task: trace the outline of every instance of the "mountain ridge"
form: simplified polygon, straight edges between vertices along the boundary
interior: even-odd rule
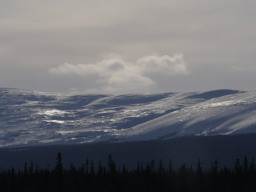
[[[256,91],[244,91],[223,89],[204,92],[178,93],[146,94],[112,95],[71,95],[14,89],[0,88],[0,147],[7,147],[58,144],[78,144],[107,141],[117,141],[121,142],[160,139],[167,139],[191,135],[198,135],[202,136],[213,135],[224,135],[246,133],[255,133],[256,118],[254,118],[256,113]]]

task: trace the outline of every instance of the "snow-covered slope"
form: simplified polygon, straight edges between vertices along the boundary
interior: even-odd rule
[[[171,138],[179,136],[192,135],[224,135],[248,133],[256,133],[256,92],[243,92],[210,99],[202,102],[199,102],[193,105],[184,107],[180,109],[139,125],[135,126],[129,130],[126,130],[124,134],[126,140],[138,140],[160,138]]]
[[[171,138],[186,135],[205,135],[226,134],[247,133],[256,132],[256,110],[256,92],[244,92],[229,90],[219,90],[201,93],[176,93],[133,95],[121,95],[117,96],[103,95],[66,95],[51,93],[46,93],[2,88],[0,91],[0,146],[44,145],[49,144],[82,143],[105,141],[121,141],[144,140],[163,138]]]

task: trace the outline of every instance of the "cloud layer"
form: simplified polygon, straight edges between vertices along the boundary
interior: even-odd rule
[[[187,75],[189,72],[187,65],[183,57],[183,54],[176,54],[172,56],[166,55],[160,56],[156,54],[146,56],[138,59],[134,62],[130,62],[125,60],[119,56],[112,56],[111,58],[102,60],[102,61],[96,63],[80,64],[74,64],[66,63],[57,67],[51,68],[49,69],[49,73],[53,75],[62,76],[70,76],[86,78],[91,80],[94,85],[93,92],[116,93],[125,93],[146,92],[150,92],[150,89],[157,85],[159,83],[155,77],[160,75],[168,77],[172,76],[183,75]]]
[[[256,1],[226,0],[205,1],[201,0],[158,0],[124,0],[120,1],[112,0],[105,1],[99,0],[60,0],[49,1],[13,0],[11,1],[0,1],[0,87],[11,87],[43,91],[64,92],[88,90],[100,92],[139,92],[176,92],[199,91],[218,89],[226,89],[255,90],[256,72],[255,60],[256,36],[256,13],[255,9]],[[115,53],[126,58],[115,56],[103,59],[98,57],[107,53]],[[177,52],[182,52],[189,64],[190,75],[188,75],[188,68],[181,54],[169,55]],[[156,52],[160,55],[150,55]]]

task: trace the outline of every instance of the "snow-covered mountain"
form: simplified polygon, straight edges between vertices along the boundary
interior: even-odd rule
[[[150,94],[136,95],[121,95],[117,96],[105,95],[68,95],[11,89],[2,88],[0,91],[0,146],[16,146],[33,145],[86,143],[104,141],[125,141],[146,140],[162,138],[172,138],[187,135],[216,135],[220,134],[224,135],[244,133],[256,133],[256,92],[248,92],[229,90],[219,90],[207,92],[183,93]]]

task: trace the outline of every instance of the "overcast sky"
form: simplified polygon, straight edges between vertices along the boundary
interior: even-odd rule
[[[224,88],[246,90],[256,90],[256,21],[256,0],[216,0],[212,1],[196,0],[80,0],[0,0],[0,87],[8,87],[35,90],[61,92],[106,93],[110,94],[202,91]]]

